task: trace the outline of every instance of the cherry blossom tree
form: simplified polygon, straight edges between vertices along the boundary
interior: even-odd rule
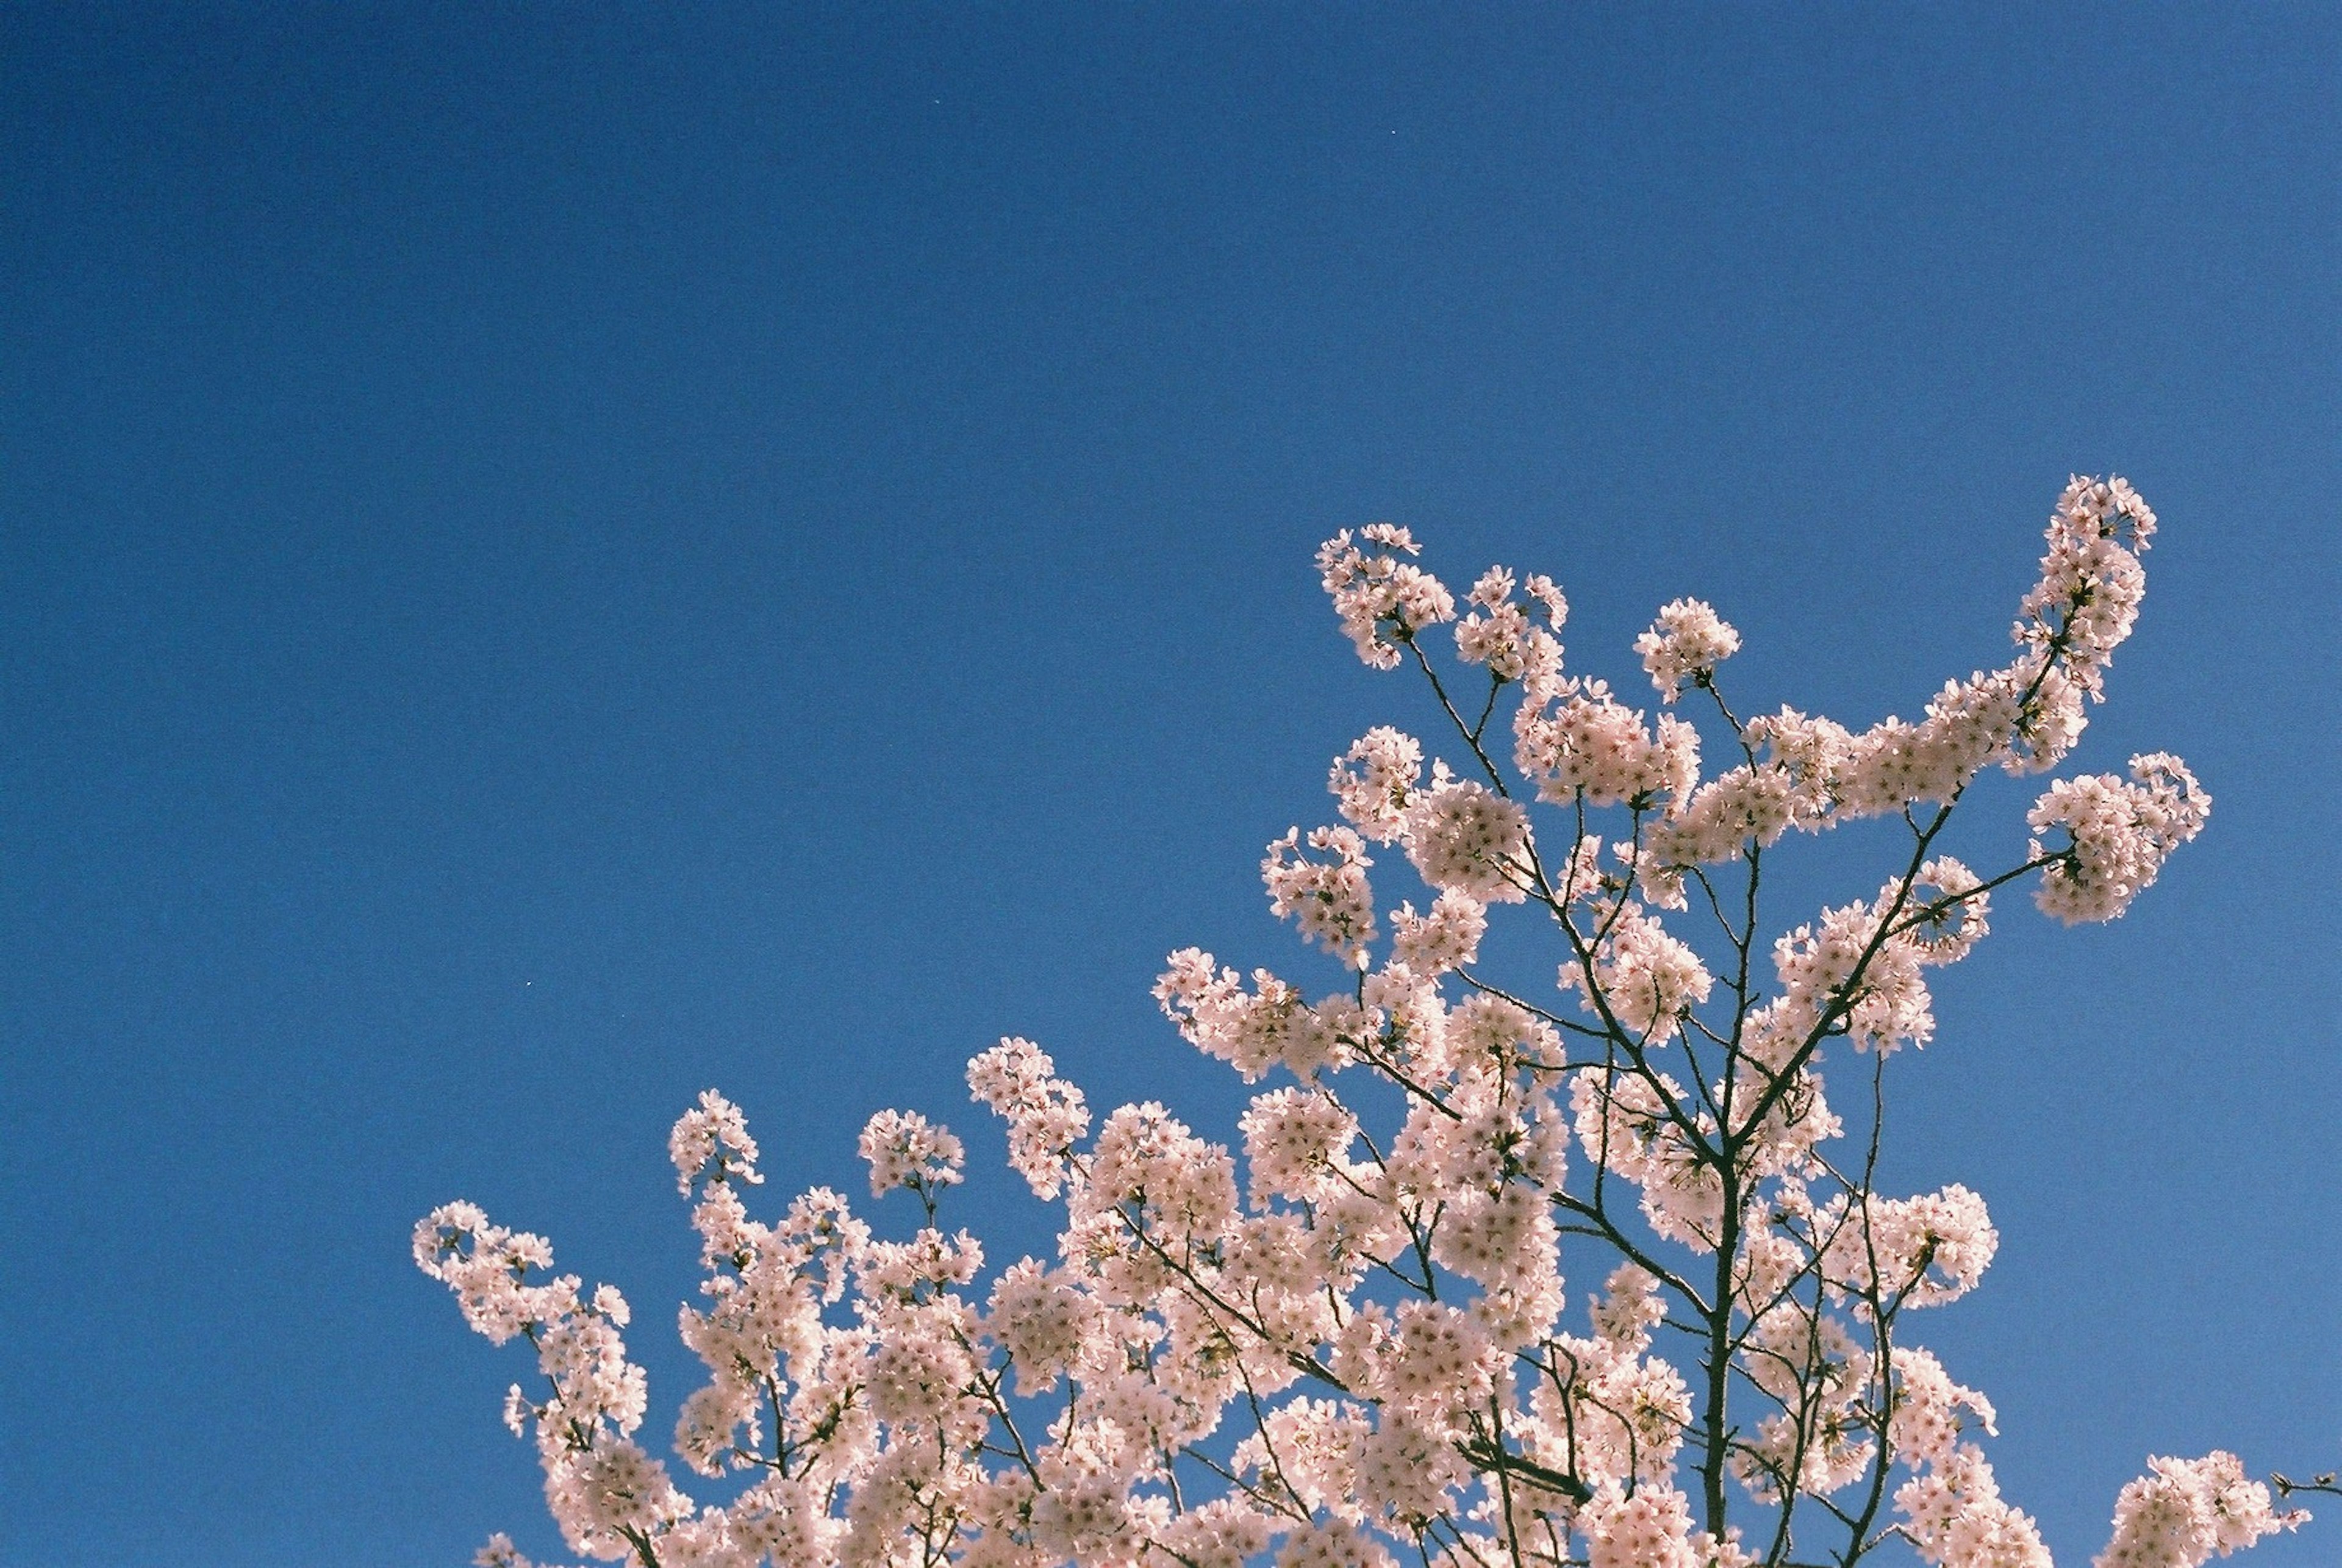
[[[675,1124],[670,1148],[708,1276],[680,1327],[708,1379],[683,1405],[673,1449],[691,1473],[734,1479],[723,1504],[696,1503],[639,1437],[647,1402],[619,1293],[555,1273],[550,1246],[455,1203],[420,1222],[415,1257],[491,1341],[527,1340],[545,1383],[508,1395],[506,1422],[537,1444],[552,1513],[575,1553],[654,1568],[913,1564],[1377,1568],[1400,1563],[1647,1568],[1855,1563],[1897,1538],[1937,1568],[2032,1568],[2050,1561],[2032,1519],[2000,1493],[1984,1448],[1996,1412],[1915,1336],[1916,1318],[1974,1289],[1997,1245],[1985,1199],[1963,1185],[1898,1197],[1877,1184],[1886,1058],[1932,1037],[1931,976],[1983,939],[1994,894],[2027,880],[2040,908],[2067,924],[2116,919],[2207,821],[2210,796],[2174,755],[2050,782],[2030,810],[2025,854],[1978,871],[1945,852],[1946,832],[1982,770],[2046,774],[2073,751],[2139,606],[2154,514],[2125,481],[2075,479],[2058,501],[2007,664],[1946,684],[1917,718],[1854,729],[1794,710],[1742,717],[1718,673],[1740,638],[1706,603],[1674,601],[1635,644],[1659,701],[1656,718],[1564,663],[1565,596],[1549,578],[1490,568],[1458,603],[1403,528],[1380,524],[1327,541],[1317,562],[1343,628],[1368,666],[1417,671],[1447,726],[1434,743],[1376,726],[1332,764],[1338,823],[1276,839],[1261,866],[1271,904],[1348,977],[1325,997],[1190,948],[1171,954],[1155,995],[1186,1040],[1263,1086],[1240,1120],[1241,1153],[1202,1138],[1156,1103],[1121,1106],[1100,1121],[1038,1045],[1006,1039],[969,1063],[973,1095],[1006,1122],[1011,1165],[1064,1219],[1057,1254],[988,1272],[978,1239],[939,1218],[965,1163],[958,1138],[915,1112],[882,1112],[861,1135],[874,1196],[906,1192],[919,1223],[887,1241],[828,1188],[754,1218],[758,1152],[738,1109],[711,1090]],[[2099,1568],[2191,1568],[2297,1523],[2229,1453],[2154,1459],[2118,1495]],[[1890,827],[1877,892],[1768,933],[1759,902],[1777,855],[1861,818]],[[1551,986],[1500,978],[1480,950],[1501,905],[1550,943]],[[1392,908],[1369,883],[1380,859],[1421,885]],[[515,1568],[527,1561],[498,1535],[478,1562]]]

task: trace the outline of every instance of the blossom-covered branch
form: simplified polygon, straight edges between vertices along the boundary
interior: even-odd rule
[[[1788,707],[1742,720],[1718,674],[1742,639],[1707,604],[1676,599],[1634,644],[1659,700],[1656,717],[1563,660],[1567,601],[1550,579],[1492,567],[1458,600],[1388,524],[1328,540],[1317,564],[1343,628],[1368,666],[1419,670],[1449,731],[1432,741],[1377,725],[1332,764],[1336,822],[1281,835],[1261,863],[1271,907],[1341,966],[1326,995],[1191,948],[1172,954],[1155,994],[1186,1039],[1262,1086],[1237,1124],[1241,1157],[1148,1102],[1093,1120],[1085,1097],[1031,1042],[1006,1039],[969,1064],[970,1090],[1007,1124],[1010,1163],[1039,1199],[1064,1205],[1057,1254],[987,1272],[980,1243],[939,1219],[965,1158],[959,1139],[916,1113],[881,1112],[861,1138],[874,1196],[907,1190],[921,1212],[906,1240],[882,1240],[836,1192],[811,1191],[769,1224],[749,1215],[758,1154],[737,1108],[712,1091],[676,1125],[671,1148],[708,1277],[680,1328],[709,1378],[685,1403],[673,1446],[691,1472],[743,1483],[726,1503],[696,1503],[636,1439],[646,1405],[618,1293],[554,1274],[549,1247],[452,1203],[418,1227],[415,1255],[491,1340],[528,1339],[548,1391],[511,1394],[506,1420],[536,1440],[552,1511],[574,1553],[653,1568],[970,1563],[1386,1568],[1401,1559],[1489,1568],[1849,1568],[1896,1536],[1937,1568],[2038,1568],[2049,1562],[2033,1519],[2001,1496],[1983,1446],[1997,1413],[1910,1334],[1908,1317],[1972,1291],[1998,1246],[1984,1198],[1962,1184],[1901,1197],[1878,1188],[1888,1055],[1933,1039],[1932,977],[1986,937],[1996,892],[2030,877],[2039,908],[2064,923],[2117,918],[2207,821],[2210,797],[2176,756],[2049,783],[2027,818],[2027,844],[1974,870],[1945,846],[1979,773],[2043,774],[2070,754],[2137,614],[2154,514],[2122,480],[2075,480],[2058,502],[2006,664],[1946,684],[1912,723],[1891,717],[1859,730]],[[2190,1568],[2297,1523],[2225,1452],[2154,1460],[2119,1495],[2101,1568]],[[1874,896],[1812,912],[1770,939],[1759,922],[1766,867],[1787,844],[1869,817],[1905,824]],[[1482,952],[1504,904],[1551,940],[1550,968],[1524,979]],[[1417,889],[1392,906],[1375,889],[1377,858],[1404,863]],[[1849,1110],[1832,1104],[1824,1072],[1862,1087]],[[1597,1287],[1571,1307],[1563,1268]],[[481,1562],[525,1562],[499,1536]],[[1432,645],[1449,625],[1460,676]],[[1732,764],[1702,774],[1704,739]],[[1690,696],[1718,733],[1676,711]]]

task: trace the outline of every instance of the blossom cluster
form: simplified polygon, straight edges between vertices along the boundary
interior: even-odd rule
[[[1344,631],[1370,667],[1431,662],[1424,633],[1452,621],[1456,655],[1487,684],[1477,724],[1437,690],[1456,733],[1449,757],[1394,727],[1372,728],[1332,763],[1337,822],[1275,839],[1261,864],[1271,909],[1340,964],[1323,994],[1188,947],[1171,955],[1154,994],[1184,1038],[1260,1085],[1226,1144],[1148,1101],[1096,1117],[1040,1046],[1007,1038],[968,1064],[970,1094],[1005,1123],[1010,1166],[1064,1217],[1056,1253],[989,1267],[979,1241],[938,1217],[966,1158],[958,1137],[918,1114],[881,1111],[860,1139],[874,1198],[906,1189],[922,1213],[891,1241],[826,1188],[756,1219],[758,1151],[736,1106],[710,1091],[676,1124],[669,1145],[707,1276],[679,1325],[707,1381],[685,1402],[672,1446],[694,1474],[734,1479],[728,1502],[696,1502],[638,1442],[645,1380],[624,1353],[625,1302],[551,1272],[550,1248],[453,1203],[417,1228],[416,1258],[492,1341],[528,1338],[548,1391],[511,1396],[507,1420],[536,1439],[553,1514],[573,1553],[652,1568],[1125,1565],[1395,1568],[1399,1561],[1526,1568],[1741,1568],[1860,1557],[1897,1536],[1935,1568],[2046,1568],[2039,1528],[2001,1493],[1985,1449],[1997,1413],[1910,1334],[1907,1318],[1973,1291],[1999,1244],[1985,1198],[1961,1184],[1901,1196],[1879,1189],[1861,1152],[1877,1129],[1832,1106],[1826,1076],[1857,1061],[1875,1108],[1890,1054],[1934,1039],[1931,978],[1986,936],[1994,889],[2035,875],[2039,907],[2062,921],[2114,919],[2206,822],[2209,797],[2176,757],[2051,784],[2032,810],[2026,857],[1987,875],[1944,851],[1947,827],[1979,771],[2040,772],[2066,756],[2137,614],[2153,514],[2123,481],[2076,481],[2060,499],[2008,665],[1947,684],[1911,723],[1890,717],[1858,730],[1793,709],[1737,720],[1717,674],[1741,638],[1701,601],[1671,602],[1635,646],[1665,705],[1706,694],[1729,768],[1703,778],[1701,720],[1643,711],[1564,664],[1565,598],[1549,579],[1492,567],[1457,604],[1405,530],[1382,524],[1327,542],[1318,565]],[[2156,1460],[2121,1493],[2101,1568],[2191,1568],[2297,1523],[2225,1452]],[[1756,925],[1757,879],[1786,836],[1899,817],[1907,833],[1876,895],[1823,908],[1771,938]],[[1525,981],[1483,963],[1495,907],[1530,905],[1556,947]],[[1412,895],[1386,904],[1368,874],[1405,865]],[[515,1568],[526,1560],[498,1536],[479,1561]],[[1509,694],[1510,755],[1486,733]]]

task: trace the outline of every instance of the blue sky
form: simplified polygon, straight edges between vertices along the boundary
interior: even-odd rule
[[[710,1084],[745,1105],[779,1191],[860,1182],[854,1134],[885,1104],[941,1114],[996,1160],[959,1064],[1005,1032],[1039,1038],[1100,1102],[1160,1096],[1226,1137],[1237,1085],[1181,1045],[1146,994],[1164,952],[1187,944],[1324,979],[1264,909],[1259,845],[1326,816],[1325,762],[1371,723],[1430,724],[1419,693],[1356,665],[1317,594],[1309,553],[1338,525],[1406,521],[1453,580],[1499,559],[1565,584],[1578,667],[1636,680],[1627,642],[1666,598],[1705,594],[1745,634],[1735,691],[1865,724],[2001,657],[2047,509],[2070,470],[2126,472],[2163,514],[2144,619],[2076,768],[2177,749],[2217,798],[2212,826],[2123,922],[2068,933],[2009,899],[1984,951],[1941,985],[1938,1043],[1893,1064],[1895,1183],[1981,1189],[2005,1235],[1986,1286],[1926,1328],[1949,1365],[1998,1403],[2002,1482],[2078,1563],[2145,1454],[2235,1447],[2257,1472],[2342,1464],[2334,910],[2342,16],[2333,6],[1484,8],[316,6],[12,6],[0,15],[0,892],[5,894],[0,1454],[12,1500],[0,1562],[66,1565],[461,1563],[492,1528],[551,1552],[532,1455],[495,1419],[522,1359],[475,1339],[405,1256],[413,1219],[456,1195],[554,1239],[564,1265],[629,1293],[661,1434],[692,1379],[670,1327],[695,1253],[663,1154],[667,1124]],[[1005,1261],[1047,1233],[994,1181],[962,1205]],[[2016,842],[2014,787],[1989,795],[1976,856]],[[2337,1520],[2257,1561],[2332,1562]]]

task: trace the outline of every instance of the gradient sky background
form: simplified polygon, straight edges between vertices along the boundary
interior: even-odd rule
[[[2005,1242],[1986,1285],[1923,1333],[2000,1408],[2000,1474],[2070,1565],[2099,1548],[2115,1492],[2148,1454],[2233,1446],[2257,1473],[2342,1464],[2342,1183],[2337,1183],[2337,490],[2342,490],[2342,12],[2332,6],[1431,8],[11,6],[0,11],[0,768],[5,933],[1,1562],[28,1564],[454,1564],[495,1528],[553,1553],[532,1454],[496,1419],[525,1356],[478,1341],[406,1257],[414,1219],[456,1195],[555,1239],[563,1265],[629,1293],[661,1444],[694,1370],[671,1332],[695,1254],[663,1147],[673,1115],[711,1084],[745,1105],[781,1195],[816,1181],[862,1191],[855,1134],[885,1104],[946,1116],[989,1168],[1001,1144],[960,1083],[964,1057],[1008,1031],[1041,1039],[1099,1103],[1158,1095],[1226,1137],[1239,1085],[1180,1044],[1146,994],[1164,953],[1189,943],[1331,985],[1265,911],[1259,845],[1326,816],[1326,759],[1371,723],[1430,724],[1420,693],[1352,659],[1309,569],[1320,537],[1378,516],[1413,524],[1452,580],[1498,559],[1563,580],[1576,666],[1639,685],[1627,642],[1665,598],[1704,594],[1745,633],[1732,690],[1867,724],[1994,661],[2068,471],[2126,472],[2164,516],[2143,624],[2072,772],[2168,746],[2217,795],[2212,826],[2123,922],[2066,932],[2006,897],[1990,944],[1941,985],[1938,1043],[1893,1062],[1893,1187],[1965,1180],[1989,1196]],[[959,1203],[1004,1263],[1049,1233],[993,1178]],[[1967,844],[1978,864],[2020,847],[2024,788],[1995,788]],[[2342,1560],[2342,1516],[2255,1560],[2298,1566]]]

